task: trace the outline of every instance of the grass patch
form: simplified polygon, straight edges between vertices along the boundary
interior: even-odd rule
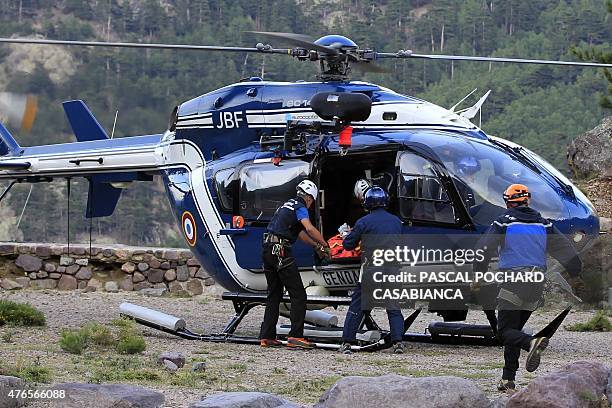
[[[2,334],[1,338],[3,343],[12,343],[13,341],[13,336],[17,333],[13,330],[11,330],[9,329]]]
[[[286,369],[284,368],[278,367],[274,367],[272,371],[275,374],[286,374]]]
[[[46,322],[44,314],[29,304],[25,303],[19,303],[7,300],[0,300],[0,326],[6,325],[21,326],[44,326]]]
[[[21,378],[27,382],[32,383],[50,383],[52,378],[52,374],[50,369],[41,365],[38,359],[36,361],[27,363],[23,361],[18,361],[15,365],[6,367],[0,367],[0,375],[7,375]]]
[[[234,363],[229,365],[228,364],[227,368],[233,370],[241,372],[246,372],[247,370],[247,365],[243,363]]]
[[[325,391],[338,381],[342,377],[338,376],[330,376],[328,377],[308,379],[297,381],[281,389],[279,393],[296,399],[310,401],[317,401],[324,391]]]
[[[171,377],[170,382],[171,385],[182,387],[187,387],[194,388],[199,387],[204,384],[209,385],[216,385],[220,378],[211,373],[203,372],[180,371]]]
[[[108,327],[96,322],[89,323],[77,330],[73,329],[64,329],[61,333],[60,346],[64,351],[74,354],[82,354],[85,349],[94,346],[100,349],[105,349],[114,344],[115,350],[122,354],[135,354],[140,353],[146,349],[146,343],[143,336],[136,331],[133,322],[123,319],[115,319],[112,324],[116,327],[116,335],[114,335],[112,330]]]
[[[572,325],[568,325],[564,328],[569,331],[586,332],[607,332],[612,331],[612,324],[606,315],[605,311],[598,311],[590,320],[585,323],[579,323]]]

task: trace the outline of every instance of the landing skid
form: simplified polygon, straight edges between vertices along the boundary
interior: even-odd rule
[[[149,309],[127,303],[120,304],[120,312],[122,316],[128,317],[145,326],[187,339],[221,343],[252,344],[259,344],[259,339],[252,336],[241,336],[234,333],[250,310],[257,306],[265,305],[266,295],[225,292],[221,298],[233,301],[235,312],[221,333],[205,334],[195,333],[188,329],[182,319]],[[417,309],[405,319],[403,341],[442,344],[493,346],[500,345],[492,328],[494,326],[491,314],[487,315],[491,325],[477,325],[460,323],[432,322],[424,333],[408,332],[422,310]],[[376,351],[391,347],[390,333],[380,328],[370,314],[365,314],[358,331],[357,344],[352,346],[353,351]],[[318,325],[306,325],[304,333],[305,337],[314,342],[317,348],[336,350],[341,346],[342,328],[334,325],[326,327]],[[306,304],[323,304],[336,308],[341,305],[350,305],[350,297],[309,296]],[[550,338],[554,334],[570,311],[569,306],[535,336],[543,335]],[[281,325],[276,329],[280,338],[286,337],[290,327]],[[285,301],[289,304],[290,300],[286,297]]]

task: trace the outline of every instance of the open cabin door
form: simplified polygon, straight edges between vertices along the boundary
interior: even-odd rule
[[[261,252],[263,235],[269,222],[278,208],[289,199],[295,197],[298,183],[308,177],[310,172],[310,163],[299,160],[283,160],[278,167],[271,162],[257,163],[248,163],[238,168],[235,175],[238,184],[237,193],[238,214],[244,218],[246,227],[246,233],[233,236],[237,261],[242,268],[258,270],[262,268]],[[312,249],[298,241],[294,246],[293,251],[298,266],[312,265],[313,259]]]

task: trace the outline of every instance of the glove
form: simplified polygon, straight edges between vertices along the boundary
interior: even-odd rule
[[[338,231],[340,235],[343,239],[350,233],[351,229],[351,227],[346,223],[345,223],[339,227],[338,230]]]
[[[329,261],[331,260],[331,249],[327,246],[319,245],[315,248],[315,252],[316,252],[318,257],[322,260]]]

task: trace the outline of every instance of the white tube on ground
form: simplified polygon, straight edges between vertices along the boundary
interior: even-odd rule
[[[119,305],[120,314],[121,313],[130,317],[144,321],[175,331],[186,328],[186,324],[184,320],[167,314],[130,303],[125,302]]]

